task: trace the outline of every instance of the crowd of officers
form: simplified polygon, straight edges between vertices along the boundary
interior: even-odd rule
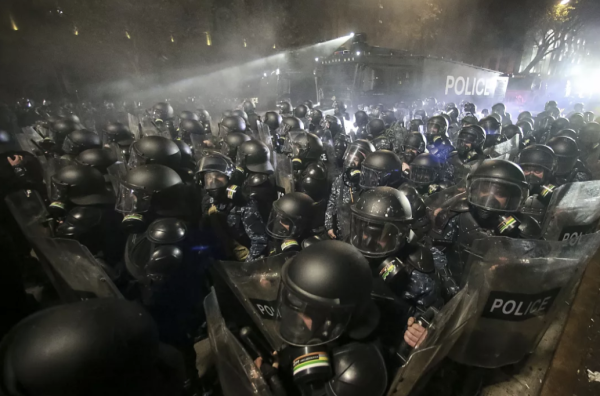
[[[383,395],[405,349],[418,346],[427,333],[422,321],[415,320],[450,301],[462,287],[464,254],[475,239],[491,235],[530,239],[539,238],[545,211],[554,189],[566,183],[592,180],[597,171],[600,149],[600,120],[578,103],[568,115],[552,100],[538,114],[524,111],[514,120],[501,102],[479,113],[474,103],[440,103],[431,98],[410,104],[374,105],[356,112],[352,123],[343,103],[335,102],[333,111],[320,110],[309,101],[294,107],[283,101],[278,110],[259,115],[250,100],[221,115],[216,123],[205,109],[189,108],[176,113],[170,103],[161,102],[145,110],[133,103],[94,108],[89,104],[34,105],[30,100],[21,100],[14,111],[1,107],[0,145],[3,155],[1,173],[3,198],[18,190],[37,191],[49,211],[48,223],[55,237],[76,239],[95,256],[126,300],[98,299],[46,309],[26,318],[4,337],[0,350],[3,371],[0,395],[164,395],[191,394],[215,385],[195,374],[193,344],[207,337],[201,303],[213,284],[209,270],[213,260],[250,262],[298,251],[283,267],[277,308],[278,331],[289,352],[276,359],[267,354],[256,359],[274,394]],[[4,256],[18,262],[30,254],[28,243],[3,205],[3,228]],[[442,192],[461,198],[433,208],[431,202]]]

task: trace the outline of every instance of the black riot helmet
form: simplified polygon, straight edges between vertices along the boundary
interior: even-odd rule
[[[338,241],[324,241],[312,245],[303,250],[285,264],[282,269],[282,284],[279,292],[277,321],[279,334],[286,343],[298,346],[319,345],[334,341],[346,332],[353,336],[358,329],[358,323],[369,321],[365,317],[373,318],[375,311],[367,311],[372,305],[370,298],[372,286],[372,277],[368,262],[358,250],[346,243]]]
[[[424,122],[419,117],[418,119],[414,119],[410,121],[410,131],[413,132],[421,132],[421,128],[422,130],[424,126]]]
[[[178,394],[182,392],[184,375],[176,367],[184,365],[181,355],[160,345],[158,330],[153,319],[139,304],[122,299],[98,298],[70,304],[60,305],[38,312],[21,321],[4,339],[0,349],[3,369],[0,390],[5,396],[57,396],[61,395],[82,396],[120,395],[127,396]]]
[[[555,169],[557,163],[557,159],[553,149],[548,146],[539,144],[534,144],[523,149],[519,155],[517,161],[523,170],[527,181],[532,186],[539,186],[548,183]]]
[[[199,117],[198,115],[191,111],[182,111],[179,116],[180,120],[192,120],[199,121]]]
[[[101,172],[89,166],[75,165],[68,165],[58,170],[51,178],[51,188],[50,199],[53,201],[52,206],[57,206],[57,203],[64,203],[71,202],[76,205],[84,206],[113,204],[115,199],[113,193],[107,190],[105,180]]]
[[[562,130],[561,130],[554,135],[551,135],[551,137],[560,136],[566,136],[572,138],[577,142],[579,138],[578,137],[578,132],[572,129],[564,129]]]
[[[244,101],[242,105],[242,109],[247,115],[255,113],[256,108],[255,107],[254,102],[246,100],[248,101]]]
[[[492,113],[488,116],[495,118],[498,122],[502,123],[502,116],[500,114],[494,113]]]
[[[224,128],[227,134],[235,132],[245,132],[247,127],[246,122],[242,117],[235,115],[231,115],[223,118],[221,122],[220,126]]]
[[[469,114],[474,115],[477,113],[477,108],[475,104],[474,103],[466,102],[463,107],[463,111],[465,114]]]
[[[385,125],[384,121],[378,118],[370,120],[367,126],[367,133],[372,137],[370,138],[375,138],[379,136],[384,133],[385,129]]]
[[[440,176],[441,172],[441,165],[439,159],[433,155],[428,153],[424,153],[417,156],[410,164],[409,180],[416,185],[420,187],[427,186],[431,184],[436,183]]]
[[[278,102],[277,106],[279,109],[279,113],[282,114],[291,114],[292,112],[292,107],[290,103],[286,101],[283,101],[279,103]]]
[[[354,246],[367,258],[381,258],[393,254],[403,247],[409,232],[409,224],[414,220],[409,202],[404,192],[391,187],[377,187],[363,192],[351,207],[352,212],[350,242]]]
[[[323,115],[321,111],[317,109],[312,109],[310,113],[310,118],[309,116],[310,124],[312,125],[316,127],[316,126],[320,125],[323,119]]]
[[[502,134],[508,139],[512,139],[515,135],[519,135],[522,140],[523,136],[523,132],[519,126],[517,125],[511,124],[511,125],[504,126],[502,130]]]
[[[386,150],[379,150],[368,155],[362,164],[359,185],[363,188],[372,188],[382,186],[398,187],[402,181],[402,161],[394,152]]]
[[[306,117],[308,113],[308,109],[304,104],[300,104],[294,109],[293,113],[295,117],[302,119]]]
[[[516,126],[520,127],[523,132],[523,137],[528,137],[532,134],[533,130],[533,124],[528,120],[524,119],[518,122],[517,121]]]
[[[220,153],[211,153],[200,158],[198,162],[195,179],[198,184],[203,187],[210,196],[217,199],[220,198],[224,198],[232,175],[235,170],[235,165],[230,158]]]
[[[228,156],[232,159],[237,159],[237,153],[239,146],[245,142],[252,140],[249,136],[244,133],[240,132],[232,132],[234,133],[229,133],[221,144],[221,153]]]
[[[569,117],[570,125],[571,129],[575,129],[573,130],[578,131],[585,125],[585,120],[582,113],[575,113]]]
[[[342,134],[338,134],[334,139],[334,151],[335,159],[340,165],[342,160],[343,162],[344,155],[348,147],[349,143],[349,139],[346,135]]]
[[[342,132],[343,128],[342,123],[338,117],[332,115],[328,115],[325,117],[326,127],[326,128],[330,130],[333,137]]]
[[[295,134],[293,141],[290,142],[294,159],[304,161],[311,161],[318,160],[324,152],[323,144],[319,137],[315,134],[303,131],[300,131]],[[288,138],[292,141],[291,137]]]
[[[241,117],[247,125],[248,123],[248,115],[245,111],[238,109],[232,111],[232,115],[234,116]]]
[[[309,109],[309,111],[313,109],[314,104],[313,104],[312,100],[306,100],[302,103]]]
[[[309,195],[299,192],[294,192],[285,195],[274,202],[272,208],[267,225],[267,234],[272,237],[277,239],[296,238],[301,238],[309,228],[314,214],[314,201]]]
[[[384,122],[386,127],[390,127],[393,123],[397,122],[397,120],[394,111],[390,110],[387,110],[382,113],[381,118]]]
[[[457,122],[459,115],[459,110],[455,107],[449,108],[446,112],[451,119],[452,122]]]
[[[329,380],[325,386],[327,396],[383,396],[387,386],[387,372],[385,362],[381,354],[376,346],[372,344],[353,342],[334,349],[332,357],[334,377]]]
[[[564,136],[558,136],[551,139],[547,142],[548,146],[553,149],[557,159],[557,163],[555,173],[560,176],[570,173],[574,167],[578,159],[579,151],[576,141],[572,138]]]
[[[494,160],[486,160],[473,172],[468,175],[467,180],[467,198],[470,205],[485,212],[508,213],[513,212],[517,212],[528,196],[528,186],[522,169],[516,164],[512,162],[504,160],[492,159]]]
[[[427,118],[427,112],[423,109],[419,109],[415,111],[414,116],[415,118],[419,118],[425,122],[425,121]]]
[[[208,111],[204,109],[200,108],[195,112],[198,114],[199,120],[201,122],[205,125],[210,124],[211,118],[211,117]]]
[[[445,106],[444,108],[446,112],[447,112],[454,108],[457,108],[456,104],[453,102],[448,102]]]
[[[100,138],[96,133],[86,130],[77,130],[68,134],[65,138],[63,142],[62,149],[65,154],[77,155],[81,152],[87,149],[97,148],[101,147],[101,142]]]
[[[103,174],[107,174],[107,168],[112,165],[118,160],[114,151],[114,150],[103,148],[95,148],[82,151],[76,158],[75,160],[78,164],[92,167],[98,170]]]
[[[493,105],[491,109],[492,109],[492,112],[500,115],[504,115],[506,111],[506,108],[504,104],[502,103],[498,103],[494,105]]]
[[[585,107],[583,103],[575,103],[573,107],[574,111],[578,113],[583,113],[584,111],[584,107]]]
[[[170,119],[174,118],[174,111],[171,105],[165,102],[159,102],[153,106],[152,111],[153,118],[155,122],[161,122]]]
[[[583,149],[588,151],[597,148],[600,141],[600,124],[596,122],[590,122],[580,129],[578,140],[579,138],[580,145]]]
[[[159,214],[169,215],[171,211],[177,210],[181,204],[181,188],[183,184],[181,177],[172,169],[163,165],[153,164],[139,166],[130,170],[124,179],[120,181],[120,187],[115,210],[128,215],[139,214],[147,212],[151,210]]]
[[[206,130],[202,124],[198,120],[192,119],[182,119],[179,126],[181,136],[184,136],[190,134],[205,134]]]
[[[532,113],[528,111],[524,111],[518,114],[517,121],[520,121],[525,118],[533,118]]]
[[[461,126],[474,125],[478,125],[479,121],[474,115],[467,115],[461,119]]]
[[[549,112],[543,112],[538,114],[535,120],[535,126],[534,124],[535,129],[541,131],[549,129],[555,119]]]
[[[366,112],[362,110],[360,110],[355,113],[355,123],[357,127],[363,127],[367,125],[369,121],[369,118]]]
[[[558,104],[556,101],[552,100],[546,102],[544,110],[546,111],[550,111],[551,109],[558,108]]]
[[[376,150],[392,150],[393,148],[392,143],[388,137],[384,135],[381,135],[371,140]]]
[[[270,111],[265,114],[265,118],[264,122],[269,128],[271,132],[276,130],[280,126],[282,122],[282,118],[280,114],[276,113],[277,112]]]
[[[436,140],[436,137],[447,137],[448,121],[442,116],[434,116],[429,119],[427,123],[426,137],[429,142],[432,142]]]
[[[550,135],[552,136],[556,136],[556,134],[560,131],[564,129],[568,129],[570,126],[570,122],[567,118],[562,117],[553,121],[550,126]]]
[[[481,126],[477,125],[469,125],[462,128],[458,134],[457,143],[457,151],[459,155],[464,157],[468,153],[473,150],[477,152],[481,152],[486,139],[486,134],[484,130]]]
[[[180,167],[189,170],[193,170],[195,167],[195,160],[190,146],[184,141],[180,139],[176,139],[174,142],[177,146],[179,148],[181,159],[180,163]]]
[[[108,122],[106,129],[106,142],[122,142],[129,141],[128,145],[132,143],[135,138],[134,134],[130,131],[128,127],[123,124],[119,122]]]
[[[595,113],[591,111],[588,111],[583,113],[585,123],[589,123],[594,121]]]
[[[134,168],[141,165],[148,164],[158,164],[167,166],[173,169],[178,169],[181,164],[181,155],[179,147],[171,140],[161,136],[147,136],[135,142],[131,145],[130,155],[128,163],[128,168]]]
[[[73,120],[61,118],[51,124],[51,137],[57,144],[61,144],[65,137],[72,132],[78,129],[77,125]]]
[[[487,136],[488,135],[492,135],[501,134],[502,126],[501,121],[492,116],[488,116],[480,120],[479,124],[485,131]]]
[[[320,202],[328,196],[329,192],[329,184],[327,178],[327,171],[321,163],[315,162],[309,164],[303,172],[298,184],[298,191],[306,194],[312,198],[316,202]]]
[[[421,195],[416,189],[416,188],[409,183],[403,183],[398,189],[405,197],[408,203],[407,207],[412,215],[408,216],[412,219],[409,224],[410,232],[407,239],[409,244],[415,244],[422,240],[422,239],[431,229],[431,223],[427,211],[427,207]]]
[[[298,118],[294,116],[286,116],[282,118],[282,123],[288,125],[291,131],[292,130],[302,130],[304,129],[304,125],[302,121]]]
[[[266,144],[257,140],[252,139],[243,143],[238,147],[237,154],[237,160],[236,162],[237,166],[244,168],[251,172],[259,173],[272,174],[273,172],[273,168],[270,161],[270,151]]]
[[[369,154],[375,152],[375,148],[372,143],[367,140],[360,140],[360,139],[351,143],[344,154],[343,161],[343,168],[345,169],[360,170],[362,164],[366,158]]]
[[[402,147],[404,159],[407,163],[411,163],[416,156],[425,152],[425,148],[426,144],[424,136],[418,132],[414,132],[406,135]]]

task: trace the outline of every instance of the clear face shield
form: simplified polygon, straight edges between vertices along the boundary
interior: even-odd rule
[[[521,166],[527,182],[531,186],[540,186],[546,182],[547,176],[547,170],[541,166],[537,165],[523,165]]]
[[[410,168],[409,179],[414,183],[421,186],[428,185],[437,181],[438,174],[437,170],[429,167],[415,165],[411,165]]]
[[[299,236],[302,231],[302,226],[300,223],[300,219],[295,219],[282,212],[273,209],[270,214],[267,225],[267,230],[268,234],[277,239],[282,239]]]
[[[59,201],[63,202],[67,200],[68,195],[69,185],[61,183],[52,177],[51,185],[50,200],[53,201]]]
[[[151,208],[152,195],[144,190],[136,187],[130,186],[122,182],[120,182],[119,189],[115,209],[116,211],[127,214],[140,213],[146,212]]]
[[[556,170],[556,174],[558,175],[562,175],[570,173],[574,167],[577,161],[577,157],[573,157],[557,156]]]
[[[396,251],[403,245],[403,238],[406,231],[394,223],[386,222],[364,218],[353,212],[351,226],[351,236],[350,243],[360,251],[367,257],[383,257]]]
[[[299,131],[289,131],[285,136],[285,141],[282,150],[283,153],[289,154],[293,154],[295,149],[297,145],[296,141],[299,136],[305,132]]]
[[[354,308],[318,303],[309,301],[282,282],[278,299],[278,310],[280,314],[277,318],[279,334],[284,341],[292,345],[299,346],[318,345],[330,342],[341,336],[350,322]]]
[[[63,142],[62,149],[63,152],[69,154],[73,152],[75,148],[75,145],[68,135],[64,140]]]
[[[516,212],[528,195],[527,187],[500,180],[499,179],[478,179],[470,181],[467,188],[468,200],[471,204],[482,209],[493,212]]]
[[[145,164],[146,162],[145,158],[137,151],[135,143],[130,146],[129,159],[127,164],[128,168],[132,169]]]
[[[363,165],[361,171],[360,177],[359,184],[362,188],[374,188],[380,186],[384,186],[387,181],[390,177],[392,173],[381,170],[372,169]]]
[[[457,139],[457,152],[462,155],[463,155],[469,152],[472,148],[474,144],[476,139],[473,135],[465,133],[461,133],[463,134],[459,134],[459,136]]]
[[[220,172],[216,171],[211,171],[213,172],[208,172],[204,173],[203,178],[203,185],[206,190],[214,190],[224,188],[228,185],[229,178],[224,174]]]

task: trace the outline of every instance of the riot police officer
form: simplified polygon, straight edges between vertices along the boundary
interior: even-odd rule
[[[343,173],[338,176],[333,182],[329,196],[325,218],[325,224],[329,237],[333,239],[346,240],[350,231],[350,204],[354,202],[360,192],[359,184],[362,164],[369,154],[375,152],[374,146],[367,140],[360,139],[355,141],[350,144],[345,153],[343,159]]]
[[[368,154],[362,163],[359,184],[362,189],[367,189],[382,186],[388,186],[396,188],[403,182],[402,173],[402,162],[396,153],[386,150],[381,150]]]
[[[313,214],[311,221],[311,228],[314,234],[323,235],[325,234],[324,226],[325,216],[327,205],[330,185],[328,179],[328,172],[325,168],[322,163],[316,162],[308,165],[304,170],[296,184],[296,191],[304,193],[308,195],[314,201]]]
[[[277,104],[278,110],[279,108],[279,113],[283,116],[287,116],[292,115],[292,108],[291,104],[287,101],[282,101]]]
[[[304,104],[300,104],[294,109],[293,114],[293,115],[301,120],[305,125],[309,125],[307,118],[308,113],[308,109]]]
[[[486,138],[484,144],[484,148],[492,147],[507,140],[506,136],[502,135],[502,125],[499,120],[492,116],[488,116],[480,120],[479,124],[484,130],[486,134]]]
[[[181,169],[181,160],[182,158],[180,150],[176,143],[171,140],[161,136],[147,136],[133,143],[130,150],[130,155],[128,163],[128,168],[134,168],[141,165],[150,164],[158,164],[167,166],[177,171]]]
[[[597,164],[600,151],[600,124],[596,122],[588,122],[580,131],[578,139],[578,145],[580,149],[580,159],[588,166],[592,167]]]
[[[402,147],[402,152],[400,156],[403,162],[403,171],[407,171],[409,167],[405,167],[404,164],[408,165],[419,155],[425,152],[425,148],[426,144],[425,139],[421,133],[413,133],[406,134]]]
[[[269,255],[273,255],[289,251],[297,251],[301,249],[303,245],[303,241],[311,236],[312,232],[312,224],[314,213],[314,202],[312,198],[304,193],[298,192],[294,192],[285,195],[277,200],[273,202],[270,216],[267,224],[266,231],[270,238],[269,243]]]
[[[585,124],[586,123],[583,114],[579,113],[575,113],[569,117],[570,128],[578,132]]]
[[[252,140],[249,136],[244,133],[240,132],[233,132],[229,133],[221,143],[221,153],[227,156],[233,160],[237,159],[237,155],[238,149],[243,143]]]
[[[374,276],[381,277],[396,294],[416,305],[426,308],[439,302],[440,290],[433,274],[435,270],[431,253],[416,245],[403,251],[410,233],[410,224],[416,220],[416,208],[424,206],[420,197],[406,194],[407,190],[388,187],[378,187],[364,192],[351,207],[352,213],[352,232],[350,236],[350,243],[360,251],[369,261]],[[417,255],[411,254],[419,251]],[[408,253],[406,257],[403,253]]]
[[[381,135],[385,132],[385,125],[384,121],[378,118],[374,119],[371,119],[368,124],[367,127],[367,133],[369,140],[375,139],[376,138]]]
[[[486,137],[485,131],[478,125],[469,125],[462,128],[458,135],[456,151],[452,152],[448,162],[448,166],[444,178],[446,180],[450,180],[457,182],[466,177],[469,172],[487,157],[483,152],[483,148]]]
[[[69,158],[73,158],[83,151],[89,149],[97,148],[101,147],[101,142],[100,138],[96,133],[86,130],[79,130],[69,133],[65,138],[62,147],[62,152]]]
[[[367,126],[369,122],[369,116],[364,110],[360,110],[355,113],[355,121],[354,125],[356,129],[355,134],[357,139],[368,139]]]
[[[579,158],[579,150],[576,142],[574,138],[563,136],[558,136],[551,139],[547,142],[548,146],[553,149],[557,159],[557,163],[554,177],[551,183],[557,186],[574,182],[581,182],[591,180],[591,175],[584,163]]]
[[[529,186],[529,196],[520,210],[520,212],[531,216],[541,223],[543,220],[546,210],[548,204],[555,188],[550,182],[554,176],[554,171],[557,165],[557,159],[553,149],[548,146],[535,144],[525,148],[519,155],[517,162],[522,168]]]
[[[432,194],[447,188],[448,186],[442,179],[442,167],[438,158],[428,153],[424,153],[419,155],[411,162],[408,174],[408,180],[410,185],[413,185],[422,197],[427,197]]]
[[[231,133],[238,132],[245,133],[247,128],[246,121],[242,117],[234,115],[224,117],[219,126],[221,130],[221,136],[225,136]]]
[[[447,131],[448,129],[448,122],[443,116],[434,116],[429,119],[427,123],[427,129],[425,135],[427,139],[427,148],[430,153],[439,158],[442,163],[446,163],[447,160],[450,154],[454,149],[448,137]]]

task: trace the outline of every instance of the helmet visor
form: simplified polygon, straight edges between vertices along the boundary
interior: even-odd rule
[[[494,179],[477,179],[470,182],[468,189],[468,201],[473,205],[489,211],[506,212],[513,212],[517,211],[528,194],[525,187],[505,181]]]
[[[115,210],[122,213],[142,213],[147,212],[150,208],[152,195],[142,189],[126,185],[126,184],[120,182],[119,190],[115,207]]]
[[[437,171],[433,168],[415,165],[410,165],[410,172],[409,179],[416,184],[423,185],[431,184],[435,182],[437,178]]]
[[[396,224],[389,222],[383,222],[361,217],[353,212],[351,224],[351,236],[350,243],[364,254],[373,257],[381,257],[394,252],[401,246],[401,239],[404,233]]]
[[[346,169],[350,168],[354,169],[358,169],[366,157],[367,154],[364,149],[357,146],[352,145],[347,148],[344,154],[343,159],[343,167]]]
[[[566,174],[571,172],[575,165],[577,161],[577,157],[558,156],[557,158],[556,169],[556,173],[559,174]]]
[[[539,165],[522,165],[522,168],[525,175],[526,181],[531,185],[540,185],[546,182],[547,176],[549,172],[543,167]]]
[[[298,138],[303,132],[301,131],[289,131],[285,136],[285,141],[283,146],[282,151],[289,154],[294,153],[297,148],[297,144],[295,143]]]
[[[64,201],[67,199],[69,186],[66,184],[61,183],[52,177],[51,186],[50,199],[53,201]]]
[[[296,220],[284,213],[276,210],[272,210],[269,217],[267,225],[267,230],[268,234],[275,238],[282,239],[291,237],[296,236],[299,229],[299,225],[297,219]]]
[[[73,152],[75,147],[75,145],[68,135],[64,140],[63,142],[62,149],[63,152],[69,154]]]
[[[224,174],[220,172],[214,171],[205,173],[203,178],[204,183],[204,187],[208,190],[216,189],[226,187],[228,183],[228,177]]]
[[[380,186],[385,186],[385,183],[389,178],[391,174],[385,171],[372,169],[363,165],[362,168],[359,183],[360,187],[365,188],[372,188]]]
[[[130,152],[129,157],[128,164],[127,164],[130,169],[132,169],[145,164],[145,158],[140,154],[138,152],[134,143],[130,148]]]
[[[278,299],[278,310],[280,315],[277,317],[279,334],[284,341],[295,346],[317,345],[326,343],[336,339],[346,330],[352,316],[353,307],[343,307],[321,303],[310,302],[295,292],[282,281]]]

